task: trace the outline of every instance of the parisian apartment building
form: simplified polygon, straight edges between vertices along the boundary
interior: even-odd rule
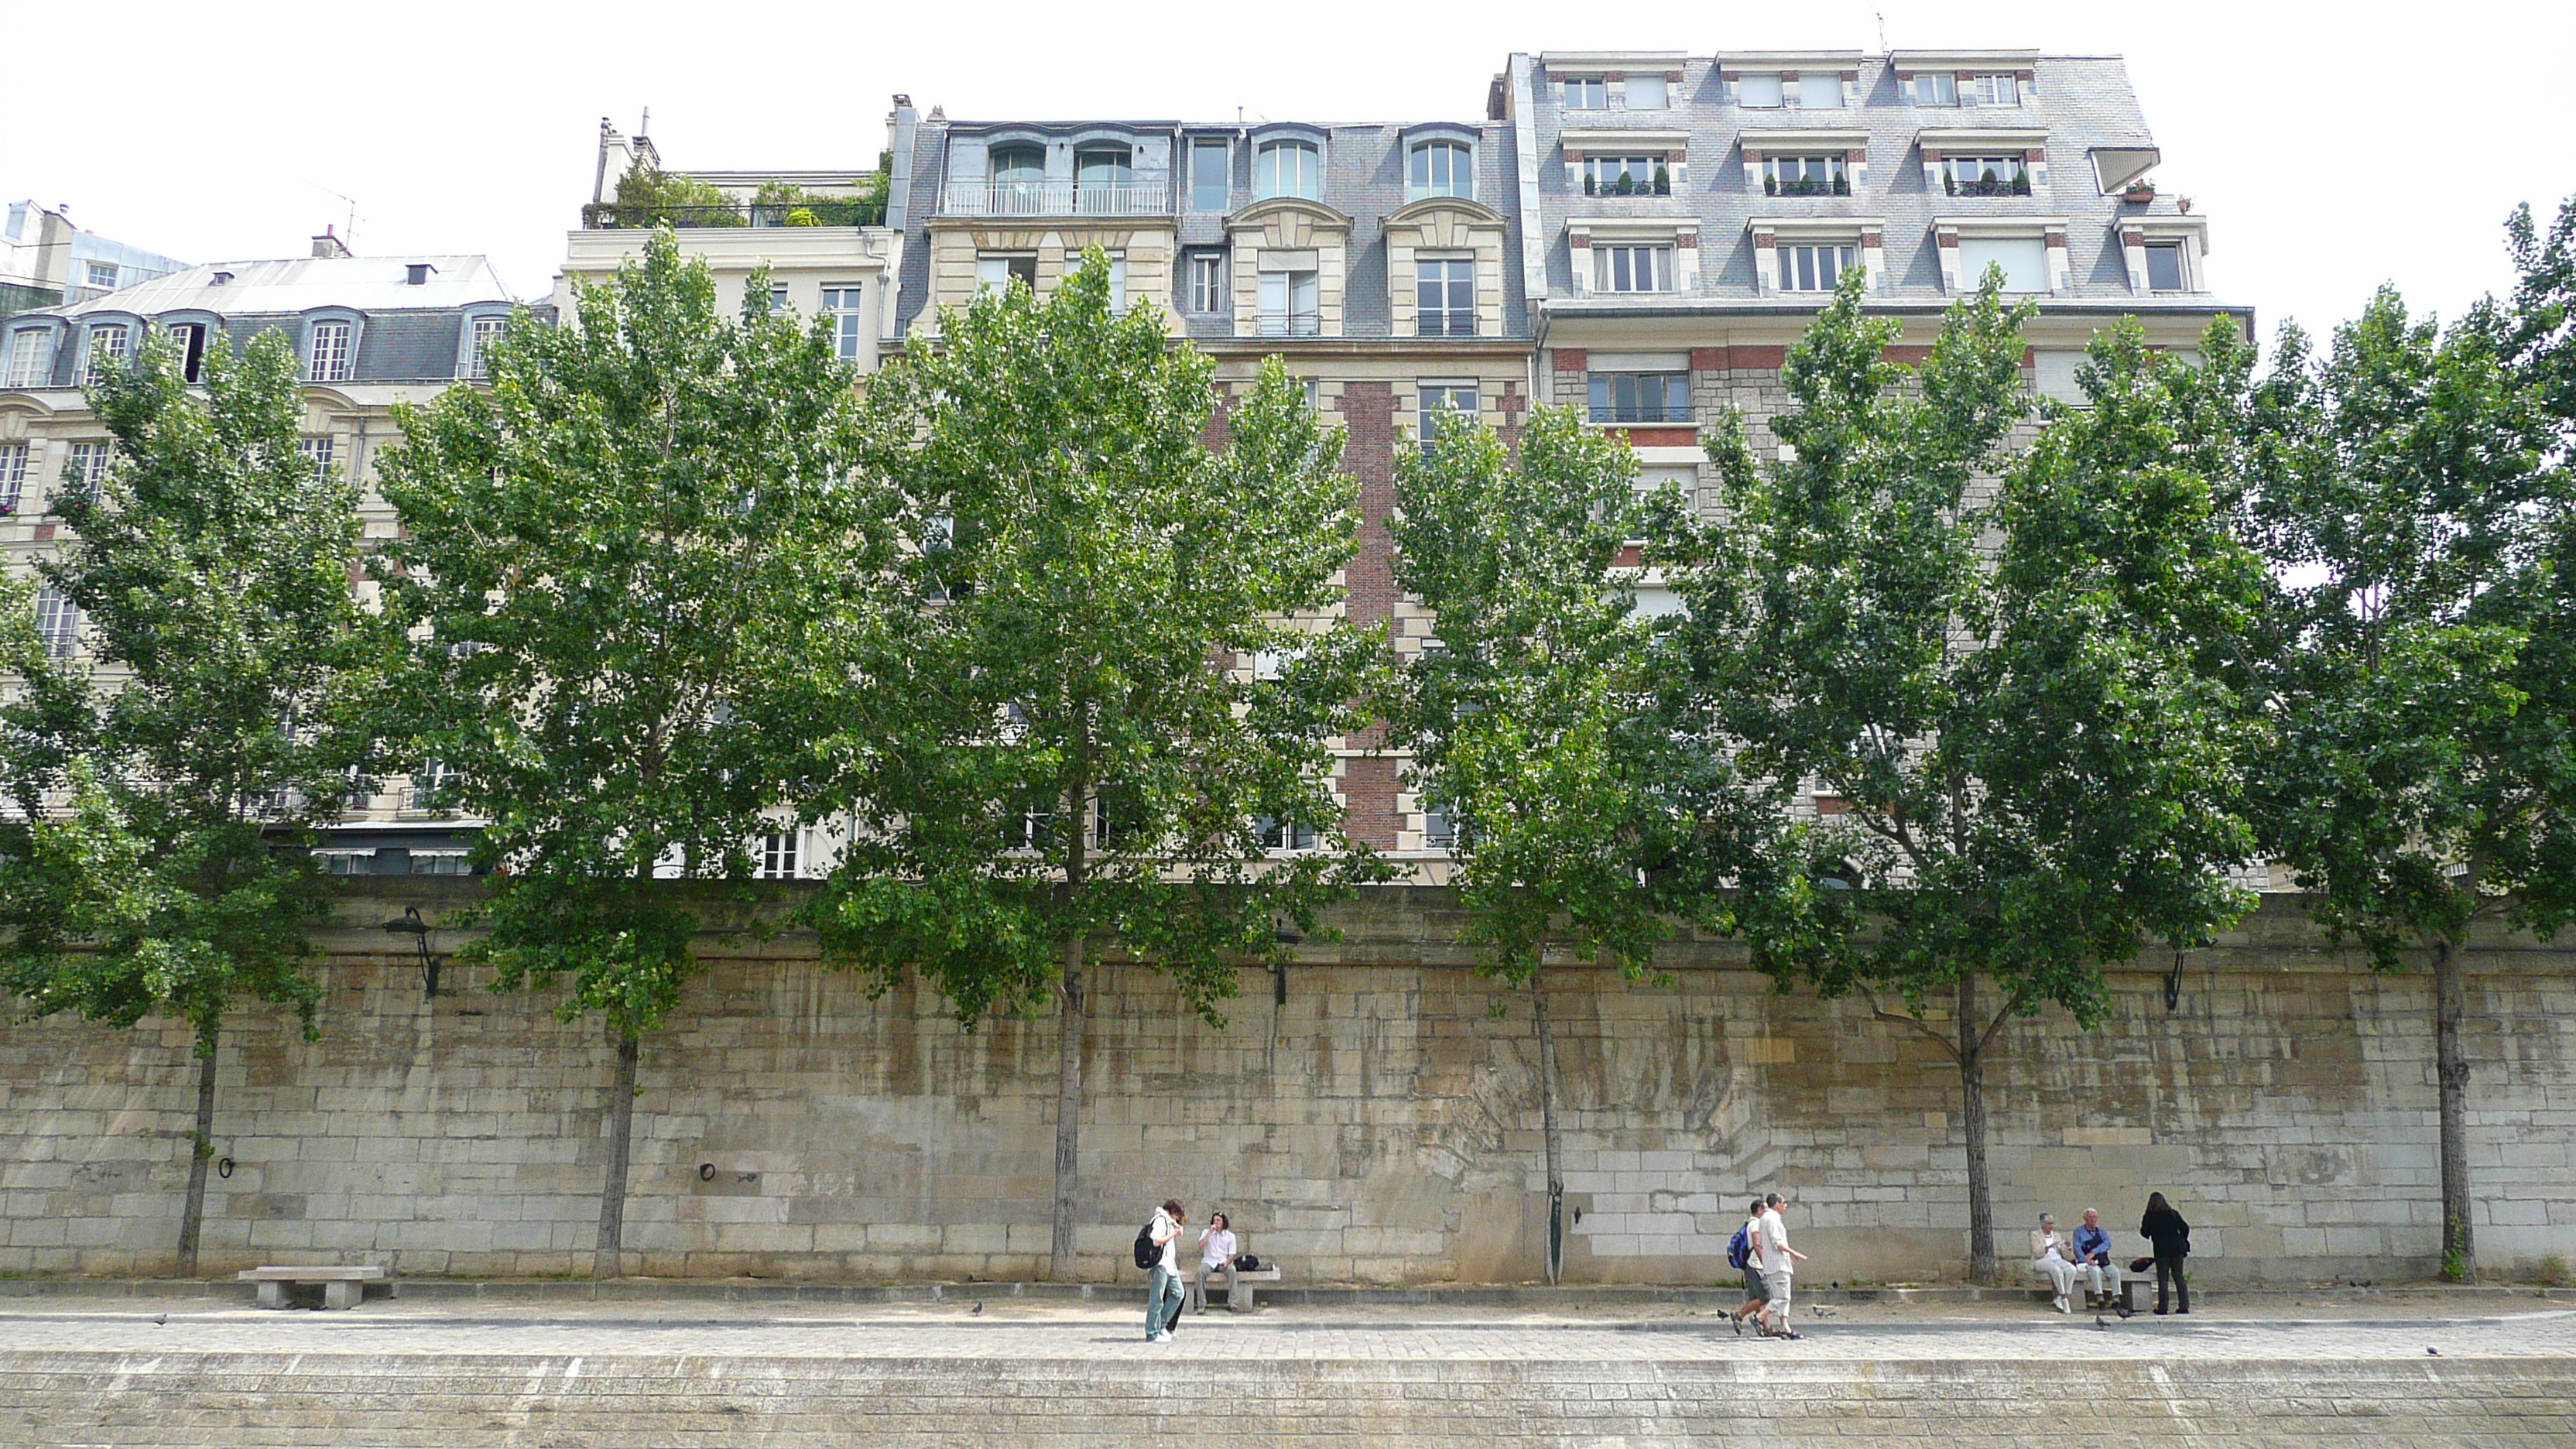
[[[1348,616],[1386,625],[1400,655],[1420,650],[1430,621],[1394,589],[1387,537],[1396,459],[1448,411],[1469,412],[1510,439],[1534,404],[1571,406],[1636,449],[1643,487],[1678,486],[1704,509],[1712,503],[1700,429],[1732,408],[1767,453],[1785,355],[1847,272],[1861,273],[1871,310],[1901,322],[1905,356],[1928,351],[1942,312],[1998,267],[2010,293],[2034,303],[2025,376],[2035,395],[2077,400],[2076,366],[2096,329],[2135,316],[2156,344],[2188,352],[2214,319],[2252,320],[2211,291],[2209,218],[2153,182],[2160,155],[2121,59],[2009,50],[1514,53],[1485,90],[1430,118],[1365,124],[1120,118],[955,118],[897,95],[883,131],[792,167],[714,166],[601,123],[590,204],[580,208],[545,315],[568,307],[573,279],[602,279],[642,251],[645,219],[616,203],[617,183],[638,162],[712,184],[724,204],[657,212],[712,269],[731,308],[756,268],[769,269],[772,306],[831,317],[842,355],[863,371],[937,336],[941,313],[1015,280],[1046,294],[1091,247],[1108,255],[1116,303],[1155,311],[1170,334],[1214,357],[1222,387],[1241,387],[1275,354],[1347,439],[1343,463],[1360,484],[1361,550],[1346,572]],[[196,268],[0,323],[0,544],[17,564],[52,536],[43,501],[105,449],[76,389],[83,370],[151,327],[235,334],[284,327],[308,360],[311,447],[364,483],[394,400],[473,380],[477,339],[506,321],[511,302],[479,257],[363,259],[325,236],[311,258]],[[1354,835],[1439,880],[1447,830],[1404,786],[1404,762],[1367,735],[1343,742],[1336,783]],[[334,868],[359,873],[450,868],[464,822],[415,818],[399,780],[335,841]],[[828,844],[786,828],[760,851],[767,874],[810,874]],[[1648,576],[1640,608],[1676,607]],[[57,602],[46,627],[78,647]],[[370,492],[370,529],[392,527]],[[882,193],[882,218],[851,203]]]

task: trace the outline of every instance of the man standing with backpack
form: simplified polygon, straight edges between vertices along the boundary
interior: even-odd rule
[[[1169,1327],[1180,1311],[1183,1289],[1177,1266],[1177,1245],[1184,1219],[1184,1205],[1176,1199],[1166,1200],[1136,1239],[1135,1254],[1138,1267],[1148,1269],[1148,1294],[1145,1316],[1148,1343],[1169,1342],[1172,1336]]]
[[[1731,1315],[1731,1323],[1735,1333],[1740,1337],[1743,1321],[1752,1315],[1760,1328],[1759,1316],[1766,1306],[1766,1290],[1760,1269],[1755,1259],[1758,1233],[1763,1201],[1757,1196],[1750,1203],[1748,1222],[1737,1230],[1729,1242],[1727,1260],[1730,1266],[1743,1272],[1747,1298],[1742,1307]]]

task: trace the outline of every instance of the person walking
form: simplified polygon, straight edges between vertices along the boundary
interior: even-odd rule
[[[2156,1314],[2163,1315],[2168,1312],[2168,1289],[2170,1285],[2178,1314],[2186,1315],[2190,1313],[2188,1283],[2185,1262],[2190,1252],[2190,1225],[2160,1191],[2151,1193],[2138,1230],[2152,1244],[2157,1293]]]
[[[1751,1315],[1760,1329],[1760,1316],[1767,1304],[1766,1291],[1759,1263],[1759,1247],[1763,1199],[1758,1196],[1750,1200],[1748,1221],[1736,1235],[1746,1245],[1742,1263],[1746,1293],[1745,1303],[1730,1316],[1733,1330],[1740,1337],[1744,1320]],[[1730,1242],[1730,1257],[1735,1246]]]
[[[2101,1227],[2098,1210],[2088,1207],[2082,1213],[2082,1223],[2073,1234],[2077,1272],[2089,1281],[2088,1309],[2115,1308],[2123,1318],[2130,1316],[2124,1292],[2121,1269],[2111,1256],[2110,1234]]]
[[[1180,1312],[1182,1291],[1177,1264],[1177,1244],[1185,1220],[1183,1203],[1173,1198],[1157,1209],[1148,1228],[1148,1237],[1160,1254],[1148,1273],[1148,1295],[1145,1308],[1145,1324],[1148,1343],[1167,1342],[1172,1338],[1170,1328]]]
[[[1781,1211],[1785,1204],[1783,1196],[1775,1191],[1765,1196],[1763,1211],[1758,1220],[1762,1280],[1772,1321],[1771,1336],[1794,1340],[1800,1338],[1790,1321],[1795,1265],[1807,1257],[1789,1245]]]
[[[1220,1273],[1229,1275],[1228,1282],[1231,1287],[1232,1264],[1238,1249],[1238,1240],[1230,1229],[1230,1220],[1224,1212],[1211,1212],[1207,1227],[1201,1231],[1198,1240],[1201,1262],[1188,1290],[1192,1312],[1205,1313],[1207,1289],[1213,1277]]]
[[[2070,1313],[2070,1300],[2076,1278],[2071,1246],[2058,1236],[2052,1214],[2042,1213],[2037,1228],[2030,1233],[2033,1271],[2050,1281],[2053,1290],[2052,1307],[2061,1314]]]

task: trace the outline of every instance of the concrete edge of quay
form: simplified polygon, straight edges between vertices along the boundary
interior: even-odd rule
[[[397,1278],[386,1285],[388,1296],[426,1302],[678,1302],[813,1304],[926,1304],[1005,1300],[1125,1306],[1141,1289],[1141,1283],[953,1282],[875,1284],[751,1279],[459,1279],[421,1276]],[[1259,1288],[1265,1306],[1326,1307],[1406,1306],[1579,1311],[1670,1305],[1695,1308],[1734,1307],[1742,1302],[1741,1286],[1567,1285],[1301,1285]],[[2498,1298],[2576,1304],[2576,1288],[2502,1283],[2427,1282],[2194,1288],[2194,1299],[2214,1305],[2325,1297],[2348,1303],[2402,1300],[2467,1305]],[[251,1303],[256,1286],[223,1278],[20,1277],[0,1279],[0,1298],[165,1299],[196,1298]],[[2047,1286],[1800,1284],[1800,1302],[1834,1305],[1908,1303],[1925,1305],[2047,1302]]]

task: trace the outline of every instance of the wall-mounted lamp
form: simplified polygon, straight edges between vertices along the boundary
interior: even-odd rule
[[[388,933],[412,935],[417,947],[425,999],[434,999],[438,992],[441,960],[432,953],[427,943],[428,935],[432,928],[421,916],[416,906],[407,906],[402,917],[385,922],[381,928]]]
[[[2181,992],[2184,952],[2176,950],[2173,963],[2164,983],[2164,1003],[2169,1014],[2178,1011]]]
[[[1273,961],[1272,969],[1274,976],[1274,1006],[1284,1006],[1287,1002],[1286,969],[1288,963],[1283,959]],[[1302,942],[1302,935],[1284,924],[1274,927],[1274,940],[1282,947],[1294,947]]]

